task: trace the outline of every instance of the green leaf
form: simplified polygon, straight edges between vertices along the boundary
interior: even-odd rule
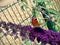
[[[47,2],[49,0],[34,0],[32,1],[41,2]]]
[[[24,4],[20,7],[24,10],[28,7],[26,6],[28,5]]]
[[[51,8],[50,9],[49,7],[48,12],[55,15],[58,15],[58,12],[55,10]]]

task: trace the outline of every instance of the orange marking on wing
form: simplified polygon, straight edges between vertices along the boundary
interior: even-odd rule
[[[34,19],[33,17],[32,21],[32,25],[35,27],[39,26],[39,24],[36,18]]]

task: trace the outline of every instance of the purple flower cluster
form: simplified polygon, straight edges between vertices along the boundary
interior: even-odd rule
[[[34,41],[35,37],[37,37],[37,41],[40,42],[44,43],[46,45],[48,43],[52,45],[59,45],[60,43],[60,33],[52,31],[53,30],[45,30],[39,27],[35,27],[37,28],[33,28],[33,33],[32,31],[29,35],[30,40]]]
[[[45,30],[39,27],[37,27],[33,28],[32,26],[28,25],[29,26],[24,26],[20,24],[16,25],[18,24],[14,24],[10,22],[8,23],[7,23],[3,21],[0,22],[0,27],[4,28],[8,33],[10,27],[11,31],[12,29],[12,33],[10,34],[15,35],[18,33],[16,32],[20,32],[20,36],[25,37],[23,38],[27,38],[27,35],[31,41],[35,41],[34,40],[36,37],[38,42],[42,42],[43,45],[46,45],[48,43],[52,45],[60,45],[60,33],[52,31],[53,30]],[[1,28],[0,30],[0,34],[2,32]]]
[[[1,21],[0,23],[0,27],[4,28],[5,30],[6,32],[7,30],[7,34],[8,36],[9,30],[10,28],[12,32],[11,31],[10,36],[18,35],[17,34],[18,31],[20,33],[20,37],[21,35],[22,37],[27,38],[27,33],[30,31],[28,31],[31,26],[24,26],[20,24],[18,24],[18,25],[11,22],[5,23],[7,22]],[[2,32],[1,28],[0,30],[0,34]]]
[[[2,31],[2,29],[0,29],[0,34]]]

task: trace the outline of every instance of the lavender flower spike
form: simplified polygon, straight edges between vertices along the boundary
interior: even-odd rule
[[[2,30],[0,27],[0,32],[1,34]]]

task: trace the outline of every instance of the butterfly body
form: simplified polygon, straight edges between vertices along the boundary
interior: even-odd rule
[[[34,17],[33,15],[32,19],[32,23],[33,27],[39,27],[40,26],[35,15]]]

